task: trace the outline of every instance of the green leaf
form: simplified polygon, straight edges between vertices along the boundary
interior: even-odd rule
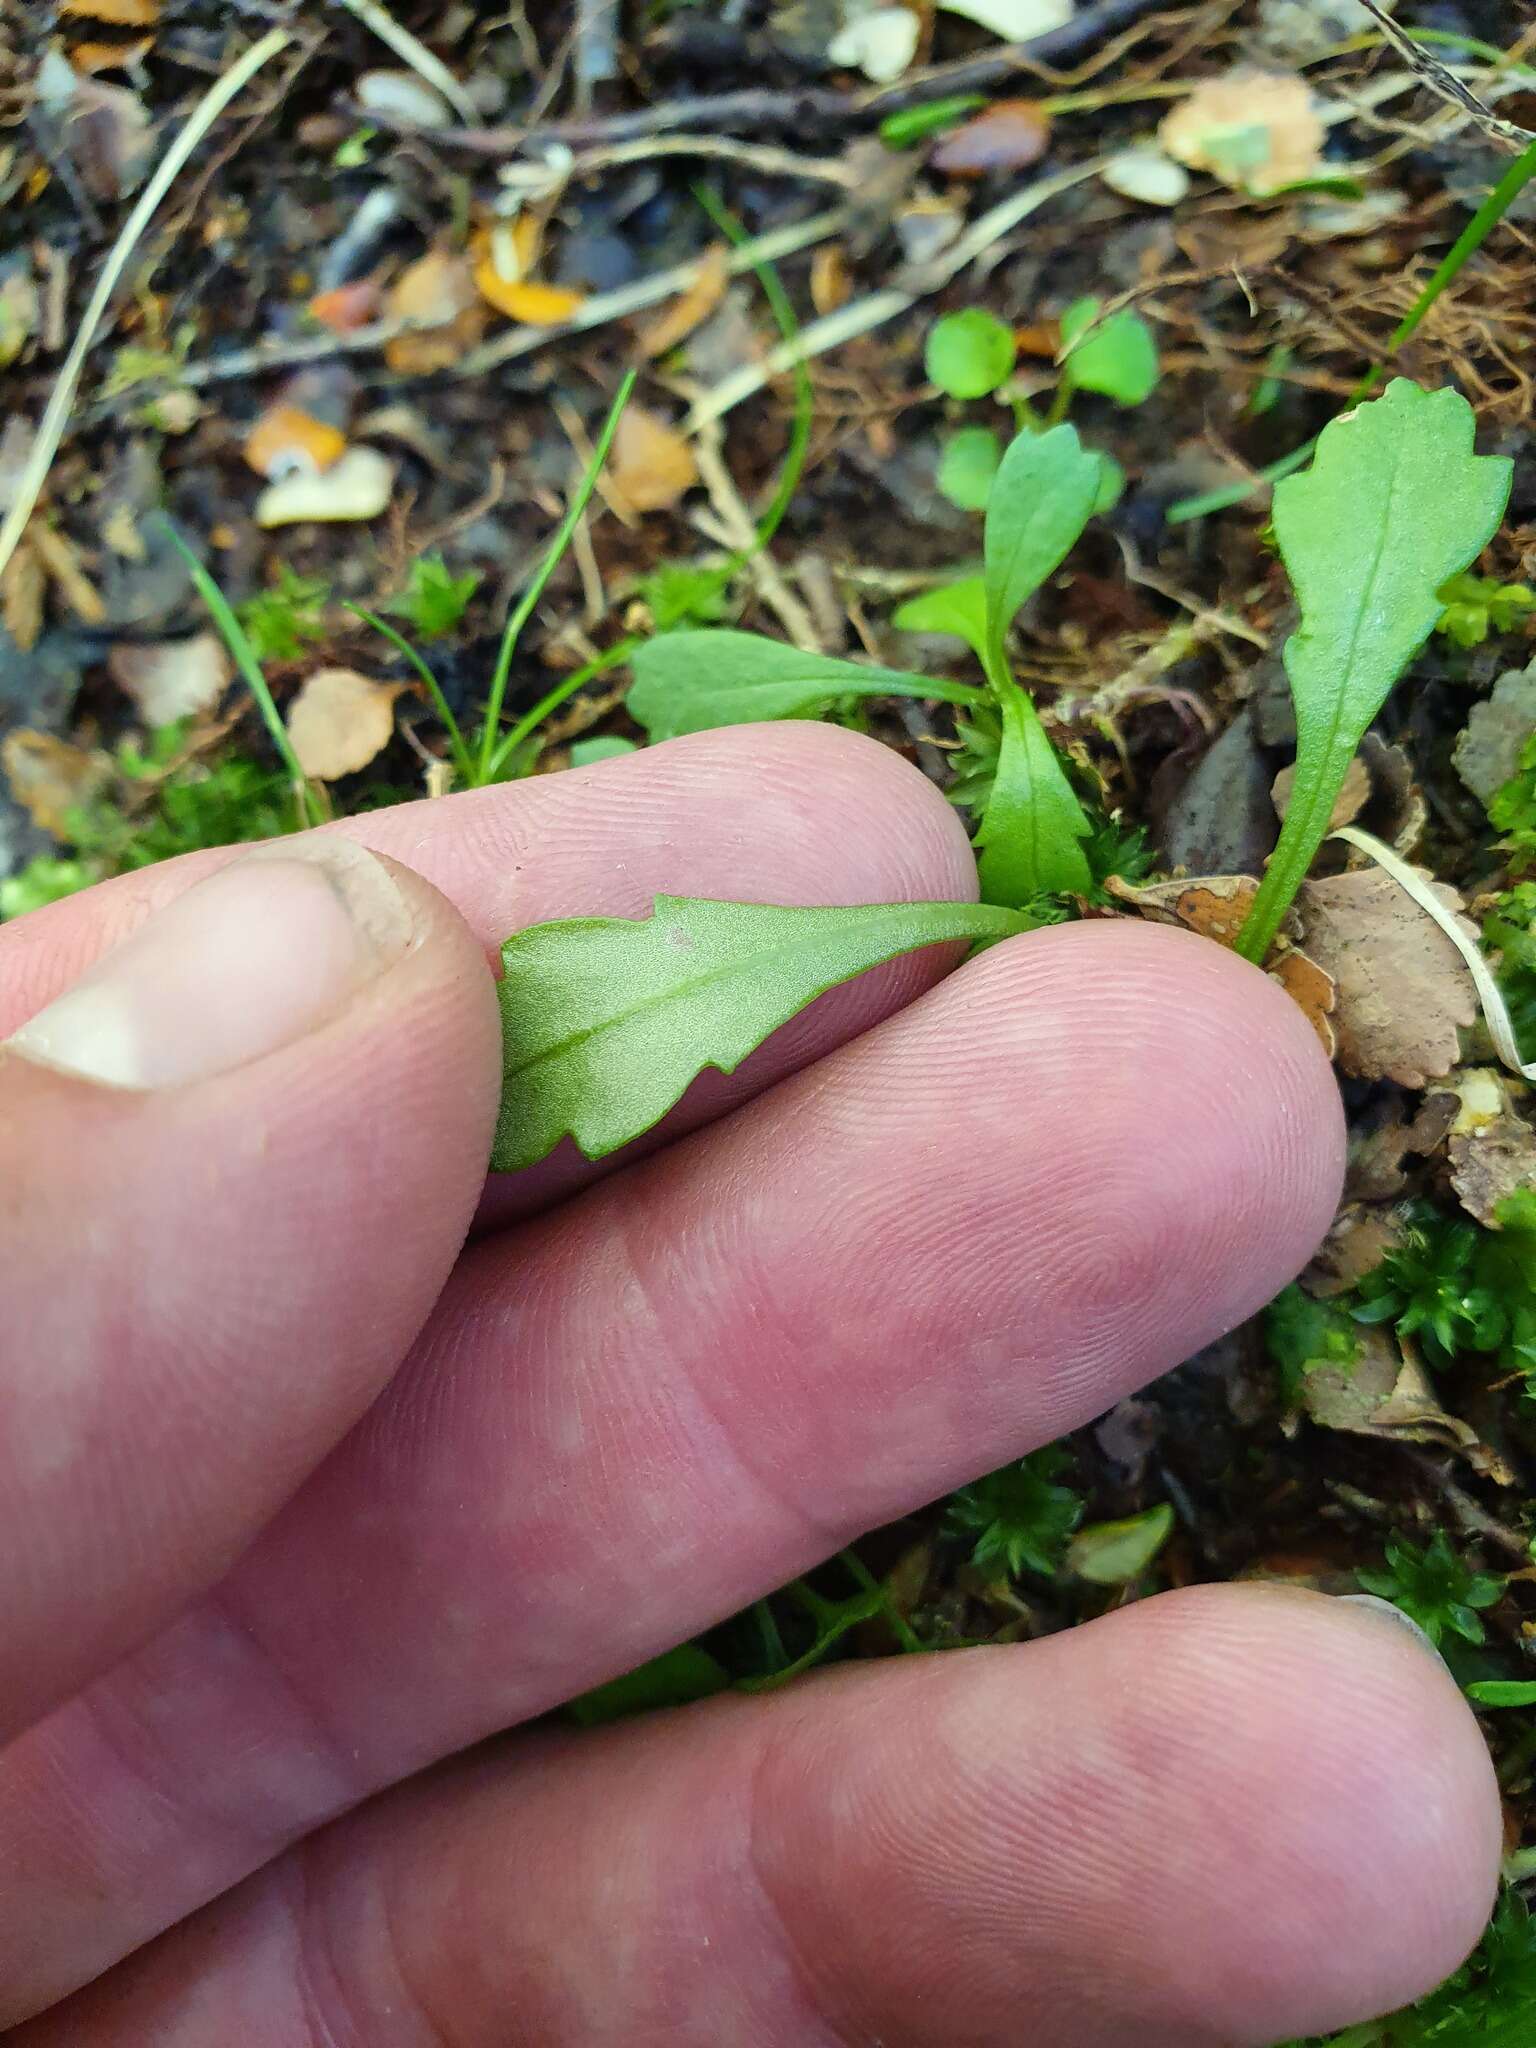
[[[989,428],[977,426],[961,429],[950,438],[943,449],[937,480],[941,493],[961,510],[984,512],[1002,459],[998,436]]]
[[[954,96],[887,116],[880,124],[878,131],[881,140],[892,149],[905,148],[953,125],[968,114],[987,104],[984,95],[967,94]]]
[[[440,556],[430,554],[414,559],[406,587],[394,600],[380,607],[386,614],[405,619],[423,639],[442,638],[459,623],[482,577],[474,570],[457,579],[452,576]]]
[[[1127,480],[1124,470],[1115,458],[1100,450],[1099,455],[1101,471],[1100,481],[1093,508],[1095,514],[1101,514],[1111,510],[1118,504],[1124,492]]]
[[[636,1669],[571,1700],[564,1711],[581,1726],[593,1727],[644,1712],[690,1704],[724,1691],[731,1681],[722,1664],[697,1644],[687,1643],[655,1657]]]
[[[950,396],[962,400],[981,398],[998,389],[1012,373],[1018,348],[1012,329],[980,308],[972,308],[942,317],[930,331],[925,352],[925,369],[929,380]]]
[[[1091,1583],[1102,1585],[1124,1585],[1142,1576],[1160,1551],[1175,1525],[1172,1506],[1165,1503],[1132,1518],[1087,1526],[1074,1537],[1067,1554],[1068,1569]]]
[[[742,632],[700,630],[671,632],[646,643],[633,656],[634,680],[626,708],[656,741],[738,723],[816,716],[839,697],[903,696],[968,704],[981,702],[981,691],[943,679],[849,662],[799,650],[789,644]]]
[[[585,767],[601,761],[620,757],[638,751],[635,743],[619,735],[605,735],[574,741],[569,749],[570,765],[574,768]]]
[[[949,634],[966,642],[981,660],[985,660],[987,651],[987,622],[985,583],[979,576],[939,586],[903,603],[892,616],[892,625],[899,631]]]
[[[1029,928],[1029,919],[982,904],[934,903],[793,908],[657,896],[650,919],[595,918],[544,923],[512,936],[502,948],[504,974],[498,986],[504,1037],[504,1087],[491,1168],[507,1172],[535,1163],[569,1134],[587,1158],[603,1158],[652,1128],[707,1065],[731,1073],[756,1046],[821,993],[894,956],[945,941],[1001,938]]]
[[[1085,296],[1066,310],[1061,323],[1063,345],[1069,350],[1061,374],[1071,387],[1107,396],[1125,408],[1139,406],[1152,394],[1160,380],[1160,365],[1155,339],[1149,325],[1131,310],[1120,310],[1088,333],[1101,308],[1098,299]]]
[[[991,649],[998,671],[1002,672],[1004,637],[1021,607],[1057,568],[1088,525],[1102,481],[1101,457],[1083,449],[1075,429],[1064,423],[1042,434],[1022,433],[1009,445],[993,486],[985,524],[985,577]]]
[[[1335,419],[1323,430],[1311,468],[1274,488],[1276,540],[1298,597],[1302,624],[1284,648],[1298,730],[1296,778],[1280,841],[1238,941],[1238,950],[1255,962],[1264,957],[1329,825],[1333,804],[1357,745],[1403,670],[1441,617],[1440,587],[1469,566],[1496,531],[1508,500],[1512,469],[1510,460],[1473,454],[1474,418],[1466,399],[1450,388],[1429,394],[1406,380],[1395,379],[1381,397]]]
[[[1005,676],[997,691],[1002,720],[1002,741],[992,791],[976,835],[983,900],[1019,909],[1043,895],[1087,891],[1093,878],[1081,843],[1092,827],[1027,694]]]
[[[1477,1681],[1465,1687],[1467,1698],[1486,1709],[1536,1707],[1536,1681]]]

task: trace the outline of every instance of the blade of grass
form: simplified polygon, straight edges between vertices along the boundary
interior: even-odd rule
[[[192,580],[253,697],[274,746],[292,781],[300,831],[325,821],[328,807],[321,801],[299,763],[287,731],[250,642],[221,588],[169,519],[164,523],[172,543],[185,561]]]
[[[7,515],[0,527],[0,572],[9,561],[30,518],[64,434],[89,350],[135,249],[179,173],[224,110],[258,71],[294,40],[286,30],[275,29],[252,46],[206,93],[156,168],[103,265],[74,340],[42,418]]]
[[[473,785],[475,762],[456,718],[444,695],[437,677],[415,647],[388,622],[363,606],[344,599],[345,607],[375,630],[404,657],[423,682],[433,706],[448,735],[453,762],[461,784],[466,787]]]
[[[642,643],[641,636],[628,636],[559,682],[510,728],[496,749],[481,779],[486,782],[498,781],[517,753],[541,724],[579,690],[598,676],[626,661]]]
[[[518,640],[550,578],[569,547],[578,524],[594,492],[620,419],[637,382],[637,371],[627,371],[597,441],[592,458],[546,555],[507,623],[487,699],[480,744],[478,782],[492,781],[491,764],[498,751],[497,741],[507,685]]]

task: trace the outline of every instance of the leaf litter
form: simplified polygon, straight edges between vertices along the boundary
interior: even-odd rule
[[[873,733],[993,822],[982,844],[989,890],[1024,914],[1155,915],[1229,946],[1241,938],[1266,864],[1298,803],[1319,846],[1265,950],[1337,1064],[1351,1125],[1348,1197],[1299,1293],[1358,1333],[1355,1358],[1300,1372],[1305,1398],[1282,1399],[1283,1369],[1260,1321],[1140,1398],[1153,1451],[1117,1466],[1090,1431],[1073,1440],[1067,1473],[1121,1580],[977,1573],[943,1516],[867,1541],[882,1578],[901,1566],[901,1615],[927,1642],[1042,1631],[1161,1585],[1285,1569],[1302,1552],[1312,1579],[1372,1569],[1397,1529],[1445,1528],[1461,1552],[1494,1542],[1536,1492],[1519,1331],[1494,1328],[1491,1248],[1522,1247],[1520,1203],[1532,1197],[1536,1123],[1519,1056],[1536,1021],[1536,733],[1532,624],[1515,593],[1536,568],[1528,463],[1536,273],[1516,229],[1497,229],[1415,329],[1395,342],[1415,297],[1508,160],[1464,108],[1380,46],[1345,48],[1366,17],[1331,5],[1124,10],[1106,37],[1092,8],[1022,0],[940,8],[769,8],[744,30],[708,34],[684,7],[625,37],[615,75],[584,84],[563,52],[572,9],[530,10],[530,37],[476,38],[462,9],[382,57],[377,39],[331,10],[313,50],[279,49],[142,229],[137,258],[91,314],[90,290],[168,141],[193,119],[209,73],[247,47],[207,0],[67,0],[57,49],[29,40],[20,86],[33,111],[0,140],[0,183],[16,250],[0,251],[0,355],[18,397],[0,443],[0,909],[26,908],[141,857],[270,824],[288,777],[154,520],[167,503],[261,643],[281,729],[339,807],[463,782],[436,700],[409,656],[361,622],[391,621],[432,673],[443,707],[473,726],[509,610],[529,586],[621,369],[643,370],[603,486],[539,602],[509,670],[506,727],[557,697],[519,746],[517,772],[602,762],[724,717],[829,716]],[[1329,754],[1343,788],[1309,796],[1281,654],[1296,636],[1287,571],[1307,598],[1287,506],[1337,488],[1341,531],[1363,525],[1382,449],[1335,459],[1343,418],[1373,362],[1421,391],[1465,393],[1466,423],[1425,456],[1447,503],[1491,502],[1513,456],[1517,488],[1479,561],[1440,599],[1439,558],[1381,600],[1411,626]],[[1078,454],[1040,497],[1078,529],[1065,552],[1006,550],[982,503],[1022,418],[1066,420]],[[1001,381],[934,395],[924,347],[940,315],[984,313],[1010,339]],[[1527,1657],[1533,1592],[1513,1579],[1487,1619],[1500,1681]],[[1303,495],[1264,491],[1186,518],[1328,429]],[[1456,1326],[1449,1358],[1406,1326],[1441,1281],[1483,1319]],[[715,420],[746,532],[700,491],[697,428]],[[82,335],[81,388],[56,451],[42,424],[59,365]],[[766,259],[789,298],[810,395],[754,267]],[[1510,1838],[1536,1842],[1536,1789],[1510,1776]],[[701,636],[766,634],[780,652],[722,661]],[[836,1655],[892,1647],[888,1623],[842,1631]],[[775,516],[775,495],[805,407],[799,486]],[[625,704],[626,640],[662,626]],[[1477,95],[1503,88],[1485,60],[1463,51],[1457,69]],[[1384,448],[1426,445],[1415,398]],[[989,724],[986,660],[1008,671]],[[705,185],[748,246],[697,203]]]

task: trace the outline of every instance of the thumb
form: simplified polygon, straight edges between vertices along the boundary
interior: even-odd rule
[[[501,1065],[494,986],[479,944],[451,906],[419,877],[337,836],[320,834],[249,853],[186,889],[0,1047],[0,1741],[114,1659],[217,1577],[388,1380],[430,1309],[457,1255],[484,1180]]]

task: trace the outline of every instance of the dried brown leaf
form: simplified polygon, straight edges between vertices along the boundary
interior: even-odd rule
[[[333,668],[319,671],[308,679],[289,707],[286,723],[297,759],[305,774],[321,781],[333,781],[366,767],[387,746],[394,732],[394,703],[402,686],[382,683],[350,670]]]
[[[1043,157],[1050,143],[1051,115],[1041,103],[1025,99],[1001,99],[940,138],[929,159],[934,168],[953,175],[980,176],[995,172],[1028,168]]]
[[[100,755],[41,732],[20,728],[0,742],[0,760],[12,794],[38,828],[59,840],[68,837],[71,813],[90,801],[110,778],[110,764]]]
[[[83,567],[77,549],[64,533],[48,524],[45,518],[36,518],[28,527],[28,537],[41,565],[71,610],[88,625],[100,624],[105,617],[105,604]]]
[[[1338,984],[1334,1017],[1340,1065],[1346,1073],[1369,1079],[1389,1078],[1414,1088],[1451,1071],[1459,1057],[1458,1029],[1472,1024],[1478,1007],[1471,975],[1450,939],[1386,872],[1375,867],[1304,883],[1296,899],[1304,949]],[[1437,894],[1453,913],[1461,910],[1461,897],[1444,885],[1435,885]]]
[[[721,243],[712,245],[701,258],[694,281],[680,295],[665,305],[655,318],[641,326],[635,339],[640,353],[648,359],[658,358],[677,346],[717,309],[723,300],[730,280],[728,245]]]
[[[60,0],[59,13],[66,18],[83,19],[124,28],[155,28],[161,19],[161,0]]]
[[[36,644],[42,629],[47,579],[41,562],[25,536],[0,575],[0,613],[6,630],[19,650],[29,652]]]
[[[1191,168],[1204,170],[1234,188],[1260,197],[1318,174],[1326,134],[1309,85],[1299,76],[1244,67],[1202,83],[1164,118],[1157,133],[1165,153]]]
[[[233,671],[229,655],[218,636],[209,631],[181,640],[148,644],[122,643],[108,651],[108,672],[133,703],[146,724],[154,727],[197,715],[212,708],[232,679]]]
[[[1358,1329],[1359,1351],[1347,1366],[1317,1366],[1303,1377],[1302,1405],[1315,1423],[1325,1428],[1391,1441],[1420,1443],[1469,1454],[1479,1447],[1477,1434],[1468,1424],[1444,1410],[1424,1369],[1415,1357],[1404,1355],[1387,1331],[1363,1326]]]
[[[649,409],[632,405],[624,413],[615,432],[609,475],[610,484],[636,513],[671,509],[699,479],[699,471],[693,452],[684,437]]]
[[[1453,1132],[1449,1140],[1450,1180],[1463,1207],[1482,1224],[1498,1228],[1496,1213],[1499,1204],[1513,1194],[1536,1186],[1536,1131],[1522,1118],[1510,1112],[1468,1131]]]

